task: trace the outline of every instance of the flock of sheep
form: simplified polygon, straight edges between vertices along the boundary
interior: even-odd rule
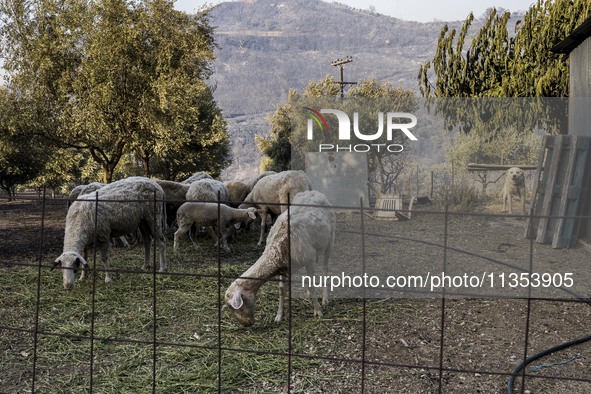
[[[64,289],[74,289],[78,270],[82,281],[87,266],[86,251],[93,246],[100,252],[105,270],[105,282],[113,281],[108,262],[108,249],[112,239],[130,234],[138,234],[138,238],[143,241],[145,250],[143,270],[150,269],[152,243],[155,239],[159,243],[160,273],[167,270],[165,229],[176,225],[173,251],[177,252],[181,238],[188,233],[194,245],[198,249],[191,227],[205,227],[212,237],[226,252],[230,251],[227,242],[229,233],[260,216],[261,226],[258,244],[262,245],[265,240],[267,215],[276,219],[268,234],[264,251],[255,263],[230,285],[225,294],[225,302],[234,318],[245,326],[253,325],[254,321],[256,293],[268,279],[279,276],[279,304],[275,322],[281,322],[283,315],[284,283],[283,277],[304,267],[308,276],[314,274],[316,265],[320,263],[325,274],[335,238],[335,214],[326,196],[317,191],[313,191],[307,175],[301,171],[285,171],[277,173],[268,172],[247,180],[220,182],[202,171],[182,182],[159,180],[142,177],[130,177],[106,185],[95,183],[75,187],[69,195],[70,204],[66,218],[63,252],[55,261],[52,267],[62,269]],[[322,309],[315,295],[313,295],[314,316],[322,316]],[[328,305],[327,290],[323,288],[322,305]]]

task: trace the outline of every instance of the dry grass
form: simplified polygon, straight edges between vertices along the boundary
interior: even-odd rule
[[[359,388],[361,348],[361,302],[354,300],[333,300],[325,319],[313,319],[311,302],[295,298],[292,304],[291,344],[289,338],[289,323],[285,321],[278,325],[273,322],[277,304],[276,289],[272,283],[262,286],[257,305],[257,322],[252,328],[244,328],[235,323],[218,304],[217,253],[208,241],[203,239],[200,253],[196,253],[187,239],[179,257],[170,256],[172,274],[155,274],[132,271],[142,259],[142,248],[137,246],[131,249],[115,248],[111,250],[114,283],[104,284],[102,272],[88,277],[72,291],[63,291],[59,270],[51,272],[47,263],[42,267],[39,283],[37,262],[29,260],[30,266],[3,266],[0,273],[0,291],[2,295],[0,341],[0,392],[29,392],[32,388],[35,365],[35,392],[80,393],[92,392],[111,393],[151,392],[154,373],[157,393],[183,393],[216,392],[220,383],[223,392],[277,392],[286,388],[289,361],[292,369],[291,392],[321,392],[330,388],[330,392],[349,392]],[[253,232],[234,242],[232,255],[221,255],[221,295],[234,276],[239,276],[263,250],[256,246],[257,233]],[[392,314],[389,303],[377,303],[369,320],[383,321],[383,314]],[[39,309],[37,343],[35,350],[35,316]],[[154,319],[154,288],[156,292],[156,319]],[[293,355],[290,360],[287,355],[290,347]],[[152,343],[155,331],[157,344]]]

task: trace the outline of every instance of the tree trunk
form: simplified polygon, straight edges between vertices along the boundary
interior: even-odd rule
[[[114,172],[114,168],[110,163],[106,163],[103,167],[103,173],[102,182],[106,184],[108,184],[112,182]]]
[[[151,176],[150,163],[150,158],[148,157],[144,157],[142,158],[143,164],[143,168],[144,176],[149,178]]]

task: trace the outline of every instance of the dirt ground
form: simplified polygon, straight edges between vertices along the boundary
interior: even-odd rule
[[[367,325],[363,338],[350,338],[351,353],[364,353],[365,364],[326,361],[318,368],[328,374],[337,373],[351,380],[347,390],[333,390],[330,385],[307,391],[322,393],[363,391],[367,393],[399,392],[412,393],[446,393],[505,393],[509,374],[523,359],[527,349],[527,357],[566,341],[590,335],[591,306],[566,293],[541,287],[533,290],[533,299],[527,299],[527,289],[502,287],[497,283],[492,289],[463,288],[468,294],[443,299],[433,294],[370,293],[366,303]],[[588,268],[591,252],[583,246],[559,250],[532,242],[524,238],[526,219],[499,214],[499,206],[483,207],[469,213],[449,212],[447,216],[433,205],[417,206],[410,221],[381,221],[357,212],[337,213],[337,240],[332,275],[357,266],[351,262],[365,261],[365,270],[383,279],[388,275],[439,273],[443,270],[458,277],[466,274],[479,276],[484,271],[496,279],[533,267],[533,272],[559,274],[574,272],[574,290],[583,297],[591,296]],[[21,262],[49,261],[61,252],[66,207],[65,202],[48,200],[44,207],[39,201],[0,201],[0,265],[5,276]],[[525,393],[591,393],[591,341],[534,361],[526,368]],[[352,288],[338,288],[332,294],[337,305],[357,296]],[[372,318],[372,307],[393,304],[391,319]],[[515,392],[521,392],[521,377],[516,379]],[[295,383],[304,378],[296,373],[293,378]],[[0,315],[0,331],[6,322]],[[1,358],[7,349],[0,349]]]

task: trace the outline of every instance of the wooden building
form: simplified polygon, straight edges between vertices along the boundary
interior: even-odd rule
[[[570,184],[563,194],[570,194],[573,190],[578,189],[580,200],[576,209],[576,214],[585,217],[591,216],[591,154],[589,150],[591,135],[591,17],[579,26],[567,37],[551,49],[553,52],[564,54],[563,60],[569,59],[569,94],[568,117],[568,136],[575,142],[571,142],[571,150],[579,149],[580,159],[584,160],[583,168],[579,169],[579,179],[578,184]],[[577,221],[574,230],[572,241],[577,239],[588,245],[591,245],[591,218]],[[586,153],[580,149],[587,149]]]
[[[581,135],[591,137],[591,37],[591,18],[589,18],[572,32],[571,34],[551,49],[553,52],[564,54],[563,60],[569,59],[569,102],[568,135]]]

